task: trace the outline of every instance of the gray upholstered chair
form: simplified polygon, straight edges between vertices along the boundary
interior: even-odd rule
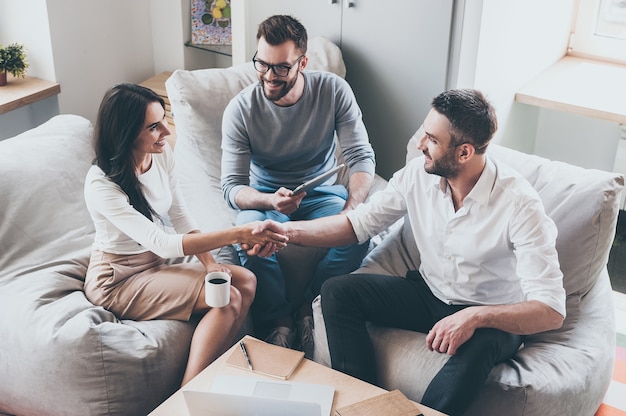
[[[92,305],[84,296],[83,285],[94,236],[94,228],[83,199],[83,187],[86,174],[93,160],[92,129],[89,120],[73,115],[59,115],[36,128],[15,137],[0,141],[0,312],[0,324],[0,412],[21,415],[141,415],[149,412],[179,387],[187,358],[193,325],[177,321],[122,321],[101,307]]]

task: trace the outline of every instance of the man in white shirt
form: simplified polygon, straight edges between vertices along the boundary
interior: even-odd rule
[[[279,226],[292,243],[324,247],[364,241],[378,233],[406,214],[419,249],[421,261],[419,271],[410,271],[405,278],[364,274],[352,274],[330,278],[322,287],[321,300],[333,368],[375,384],[377,380],[375,358],[366,326],[367,322],[427,333],[427,348],[452,356],[426,389],[421,403],[451,415],[462,414],[480,390],[492,368],[515,353],[526,335],[559,328],[565,316],[565,294],[555,246],[557,231],[553,222],[546,214],[538,194],[523,177],[507,166],[488,156],[485,151],[497,127],[495,111],[483,95],[475,90],[450,90],[436,96],[422,127],[423,133],[418,146],[424,155],[411,161],[393,176],[386,189],[373,195],[370,201],[345,214],[304,222],[290,222]]]

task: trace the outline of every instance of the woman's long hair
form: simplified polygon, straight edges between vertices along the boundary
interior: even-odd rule
[[[135,84],[123,83],[114,86],[106,92],[100,106],[95,127],[95,152],[96,156],[94,163],[104,172],[106,176],[119,186],[128,197],[131,205],[150,220],[158,216],[145,197],[141,185],[135,172],[135,163],[133,157],[133,144],[143,129],[148,105],[153,102],[159,102],[165,110],[165,101],[150,89]]]

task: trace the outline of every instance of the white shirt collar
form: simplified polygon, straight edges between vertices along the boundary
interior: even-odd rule
[[[464,200],[464,204],[470,200],[471,200],[484,205],[488,203],[496,178],[497,170],[496,166],[489,156],[487,156],[485,166],[477,182]],[[449,193],[447,179],[433,174],[433,187],[444,194]]]

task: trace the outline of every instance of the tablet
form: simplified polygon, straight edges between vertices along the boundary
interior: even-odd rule
[[[321,184],[329,178],[340,171],[341,169],[345,167],[345,164],[341,164],[336,167],[310,180],[303,183],[297,187],[292,191],[294,196],[302,192],[311,190]]]

